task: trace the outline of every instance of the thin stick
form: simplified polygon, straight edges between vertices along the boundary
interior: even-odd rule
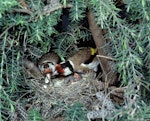
[[[101,55],[97,55],[97,57],[103,58],[114,61],[116,60],[112,58],[107,56]]]
[[[4,30],[2,34],[0,34],[0,38],[10,29],[15,25],[13,25],[9,26],[5,31]]]

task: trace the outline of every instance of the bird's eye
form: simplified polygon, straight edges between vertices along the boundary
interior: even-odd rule
[[[44,68],[48,68],[49,66],[47,63],[43,65]]]

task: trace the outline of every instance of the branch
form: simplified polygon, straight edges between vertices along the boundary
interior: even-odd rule
[[[44,15],[48,15],[55,11],[59,9],[66,8],[70,8],[73,6],[69,4],[65,6],[64,6],[58,1],[56,0],[54,0],[50,2],[51,3],[43,7],[43,9],[40,15],[37,13],[39,12],[33,12],[36,13],[37,14],[36,19],[40,17],[39,16]],[[32,11],[28,9],[28,5],[26,4],[24,0],[19,0],[20,3],[23,7],[23,9],[12,9],[11,12],[25,13],[31,15],[33,13]]]
[[[25,13],[30,15],[31,13],[32,15],[32,11],[31,11],[27,9],[12,9],[11,12],[12,12]]]
[[[69,4],[65,6],[64,7],[61,3],[57,2],[55,4],[51,4],[50,2],[50,4],[45,6],[43,9],[43,10],[41,14],[36,16],[36,19],[40,17],[42,15],[49,15],[53,12],[59,9],[66,8],[70,8],[73,6]]]
[[[100,28],[99,27],[96,22],[95,19],[95,17],[91,10],[89,10],[88,13],[88,17],[89,27],[90,29],[94,40],[97,48],[98,50],[98,54],[102,56],[99,58],[101,67],[103,72],[103,76],[102,77],[103,81],[108,82],[109,85],[111,81],[111,84],[115,82],[117,78],[116,74],[113,71],[109,63],[109,60],[106,58],[103,57],[107,57],[107,56],[104,51],[102,47],[104,47],[105,43],[104,39],[103,38],[102,29]]]
[[[69,4],[65,6],[61,5],[63,4],[58,3],[54,6],[53,6],[50,4],[44,7],[43,10],[42,15],[48,15],[53,12],[59,9],[64,8],[71,8],[73,6]]]

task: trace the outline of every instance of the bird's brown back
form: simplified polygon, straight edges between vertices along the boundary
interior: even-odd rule
[[[68,59],[69,60],[70,60],[74,63],[75,67],[74,69],[75,71],[79,71],[80,70],[84,72],[87,71],[87,68],[82,67],[81,64],[82,63],[83,63],[88,59],[90,58],[91,54],[90,48],[88,47],[83,47],[85,48],[81,48],[78,52]]]

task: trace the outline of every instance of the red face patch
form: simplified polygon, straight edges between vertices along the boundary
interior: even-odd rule
[[[61,66],[61,64],[58,64],[56,67],[56,69],[62,76],[64,72],[64,70]]]

